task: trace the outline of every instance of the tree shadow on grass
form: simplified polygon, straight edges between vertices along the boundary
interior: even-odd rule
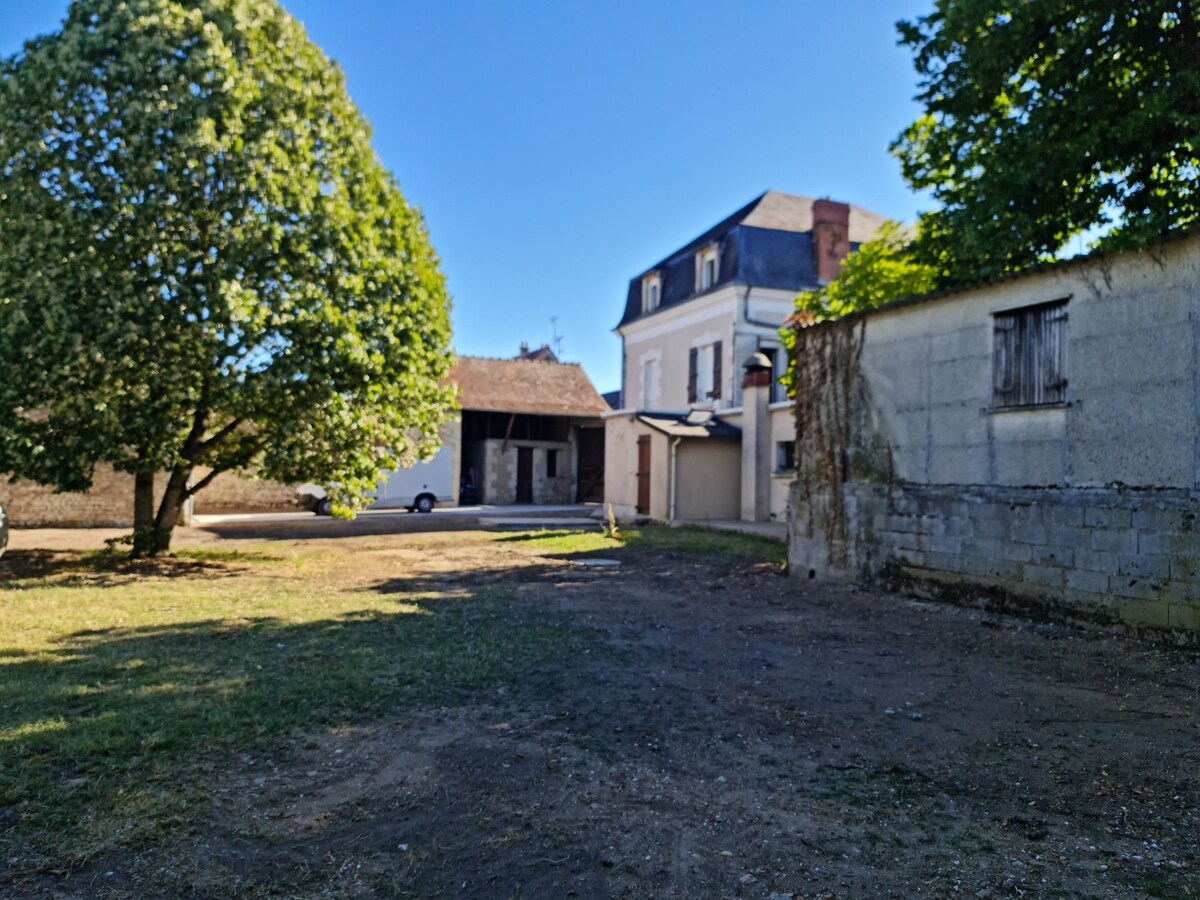
[[[235,520],[196,526],[200,530],[211,533],[227,540],[270,540],[279,539],[297,541],[400,534],[482,530],[477,520],[469,516],[445,516],[410,514],[363,514],[352,520],[345,520],[322,516],[294,517],[281,520]]]
[[[496,685],[517,685],[532,662],[553,660],[573,638],[563,619],[513,603],[508,592],[484,589],[454,598],[380,599],[380,605],[301,624],[273,618],[219,619],[154,627],[83,629],[62,635],[49,649],[31,652],[10,649],[0,661],[0,854],[11,862],[8,875],[0,873],[0,893],[33,873],[57,866],[71,866],[122,847],[132,851],[183,832],[205,802],[205,770],[235,752],[284,752],[288,737],[324,727],[361,723],[401,710],[453,707]]]
[[[621,568],[604,569],[594,568],[581,564],[591,554],[547,554],[542,563],[525,563],[518,565],[473,566],[469,571],[437,572],[415,574],[386,579],[374,585],[372,589],[384,595],[409,595],[430,592],[456,592],[504,589],[527,589],[536,585],[555,586],[586,583],[620,574]]]
[[[253,562],[270,562],[283,558],[255,552],[208,554],[181,551],[179,555],[148,559],[131,559],[126,553],[58,551],[29,549],[8,551],[0,560],[0,579],[11,584],[25,580],[53,581],[56,586],[99,586],[132,577],[197,578],[220,578],[244,573],[245,569],[238,563]]]

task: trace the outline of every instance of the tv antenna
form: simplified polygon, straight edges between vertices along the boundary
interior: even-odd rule
[[[557,326],[558,316],[552,316],[550,319],[552,326],[552,343],[554,350],[555,356],[561,360],[562,337],[557,333]]]

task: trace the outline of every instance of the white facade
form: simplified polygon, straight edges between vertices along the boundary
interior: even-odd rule
[[[788,363],[779,331],[793,312],[796,294],[832,280],[854,245],[870,239],[885,219],[850,204],[768,191],[629,282],[624,314],[616,330],[623,344],[622,409],[607,415],[606,498],[619,514],[674,518],[738,518],[753,522],[784,521],[793,472],[794,417],[780,384]],[[722,442],[723,448],[699,446]]]
[[[629,409],[684,412],[693,406],[704,406],[720,411],[741,408],[741,390],[742,363],[755,352],[763,351],[776,362],[776,384],[787,367],[778,331],[794,307],[795,292],[727,285],[682,304],[658,309],[616,328],[625,346],[624,405]],[[689,402],[689,355],[694,348],[697,352],[696,402]],[[782,393],[776,385],[772,400],[782,399]],[[719,383],[713,383],[719,368]]]

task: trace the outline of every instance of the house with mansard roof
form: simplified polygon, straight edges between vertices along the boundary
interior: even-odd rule
[[[793,466],[794,422],[780,380],[787,366],[778,331],[793,310],[796,293],[823,285],[837,276],[845,256],[874,236],[886,218],[848,203],[767,191],[631,279],[616,332],[621,340],[623,357],[620,408],[606,416],[606,499],[619,515],[672,519],[740,519],[759,522],[784,520]],[[752,378],[744,367],[752,361]]]

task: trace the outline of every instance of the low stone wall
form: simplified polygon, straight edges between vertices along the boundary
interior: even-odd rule
[[[131,474],[117,472],[106,465],[96,467],[92,490],[85,493],[56,493],[52,487],[42,486],[28,480],[12,481],[0,477],[0,504],[6,509],[12,528],[55,527],[132,527],[133,513],[134,478]],[[156,505],[166,481],[164,476],[156,479]]]
[[[293,509],[296,505],[296,485],[242,475],[232,472],[226,472],[219,475],[195,495],[193,511],[197,514],[225,512],[246,512]],[[193,477],[198,480],[206,476],[210,470],[200,468]]]
[[[793,532],[790,560],[794,572],[803,576],[836,570],[887,586],[1020,613],[1122,624],[1132,628],[1168,631],[1196,640],[1200,635],[1200,492],[1093,488],[1037,488],[894,485],[850,483],[844,487],[849,540],[844,561],[832,566],[821,535],[813,535],[798,516]],[[798,493],[792,501],[802,507]]]
[[[63,527],[133,527],[134,476],[116,471],[106,465],[96,467],[92,489],[85,493],[56,493],[53,488],[22,480],[14,482],[0,477],[0,504],[6,511],[12,528]],[[193,509],[195,513],[264,511],[295,508],[295,486],[223,472],[195,496]],[[167,480],[166,474],[159,474],[155,480],[155,505],[159,502]],[[198,479],[208,473],[202,468],[194,475]]]

